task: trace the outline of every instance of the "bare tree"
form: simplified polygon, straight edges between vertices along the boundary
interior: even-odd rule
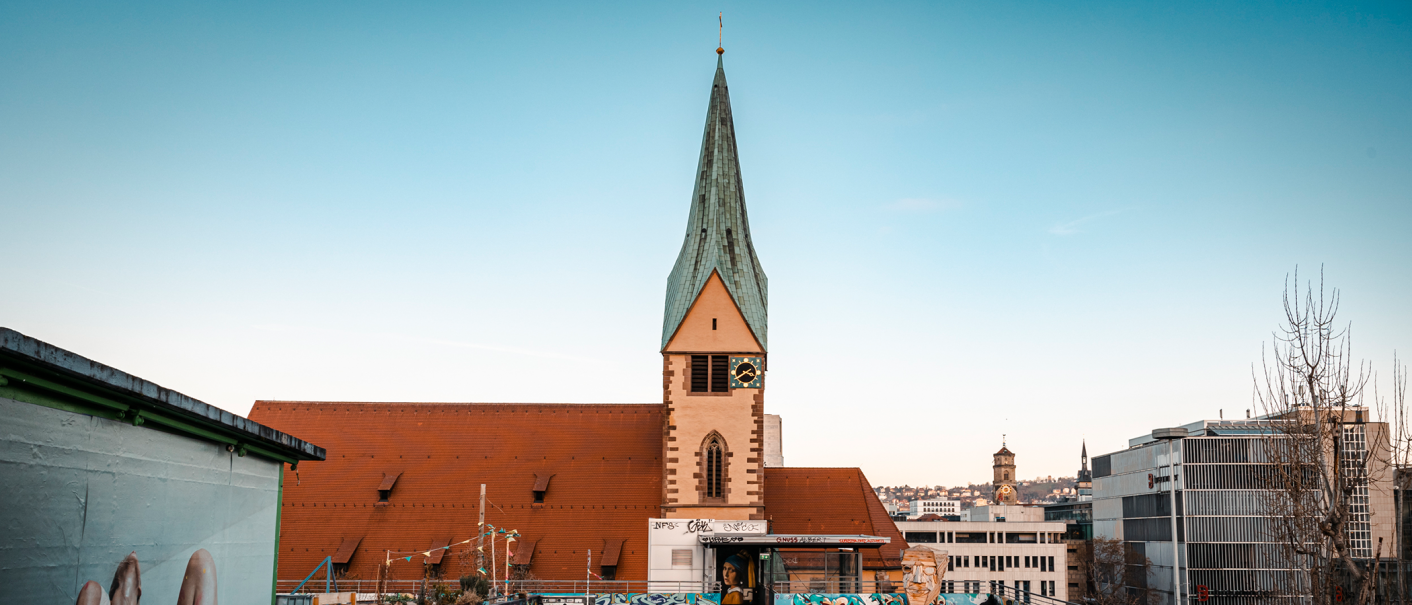
[[[1081,545],[1075,554],[1077,563],[1084,575],[1086,583],[1090,588],[1087,601],[1095,605],[1155,605],[1161,596],[1149,587],[1151,561],[1123,541],[1105,538],[1095,538]]]
[[[1297,273],[1287,282],[1284,297],[1285,322],[1276,333],[1268,355],[1262,354],[1263,375],[1256,374],[1255,402],[1269,425],[1257,454],[1266,463],[1254,469],[1262,486],[1261,497],[1268,521],[1269,537],[1275,546],[1279,567],[1294,570],[1288,582],[1272,581],[1267,593],[1311,597],[1314,603],[1350,602],[1360,604],[1371,603],[1377,592],[1377,562],[1390,546],[1373,534],[1371,491],[1389,489],[1394,468],[1393,450],[1405,452],[1405,434],[1390,435],[1386,422],[1374,422],[1364,400],[1365,387],[1376,380],[1367,362],[1353,360],[1350,327],[1336,322],[1340,296],[1337,288],[1325,293],[1322,275],[1317,295],[1309,282],[1301,296]],[[1380,417],[1388,418],[1387,405],[1376,394],[1372,397]],[[1401,421],[1402,397],[1394,396],[1392,415]],[[1394,437],[1401,447],[1392,448]]]
[[[1394,477],[1395,526],[1396,530],[1395,546],[1399,550],[1388,553],[1397,560],[1395,573],[1386,589],[1388,600],[1399,602],[1408,602],[1410,596],[1407,572],[1402,562],[1408,558],[1403,555],[1412,550],[1401,541],[1409,529],[1405,523],[1409,504],[1406,497],[1412,487],[1412,428],[1406,404],[1408,375],[1407,368],[1394,352],[1391,397],[1390,404],[1378,391],[1376,379],[1374,383],[1375,399],[1382,417],[1392,419],[1392,434],[1390,446]]]

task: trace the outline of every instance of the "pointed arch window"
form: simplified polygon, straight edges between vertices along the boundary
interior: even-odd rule
[[[724,474],[725,450],[723,442],[719,435],[714,434],[707,438],[703,453],[705,487],[704,492],[705,498],[716,499],[724,499]]]

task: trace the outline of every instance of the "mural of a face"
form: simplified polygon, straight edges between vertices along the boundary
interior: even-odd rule
[[[734,565],[727,563],[723,568],[723,580],[726,586],[732,587],[739,586],[740,584],[741,575]]]

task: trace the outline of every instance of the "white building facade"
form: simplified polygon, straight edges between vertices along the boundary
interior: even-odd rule
[[[933,500],[911,500],[909,506],[909,512],[908,516],[914,518],[926,514],[949,515],[959,515],[961,511],[961,502],[958,500],[951,500],[935,499]]]
[[[947,570],[942,582],[942,593],[995,593],[999,585],[1067,601],[1068,589],[1066,580],[1067,552],[1062,536],[1066,528],[1065,522],[1043,522],[1043,509],[1037,509],[1039,521],[904,521],[896,523],[910,545],[928,547],[946,557]],[[1028,507],[992,507],[1019,509]],[[1010,515],[1021,517],[1018,510]]]

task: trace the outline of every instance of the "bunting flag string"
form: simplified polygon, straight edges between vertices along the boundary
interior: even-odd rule
[[[424,551],[388,551],[389,558],[384,562],[389,565],[393,559],[402,558],[410,563],[412,556],[420,555],[426,557],[430,557],[431,553],[440,550],[450,550],[452,547],[476,541],[480,536],[492,536],[492,541],[494,538],[494,532],[488,532],[479,536]],[[506,534],[505,539],[506,542],[514,542],[519,535],[517,530],[509,530],[508,532],[502,528],[499,533]],[[478,546],[477,550],[483,552],[483,547]],[[410,556],[399,556],[410,552]],[[484,569],[480,569],[481,573],[485,573]],[[400,555],[395,557],[389,555]]]

